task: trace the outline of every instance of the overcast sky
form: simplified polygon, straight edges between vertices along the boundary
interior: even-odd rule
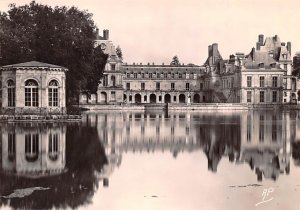
[[[207,56],[207,46],[213,43],[218,43],[221,54],[225,58],[234,53],[239,52],[249,53],[251,48],[255,46],[258,35],[273,36],[277,34],[283,42],[292,41],[292,54],[300,50],[300,0],[294,0],[175,0],[75,0],[37,0],[37,2],[47,4],[52,6],[57,5],[76,6],[80,9],[85,9],[94,14],[94,21],[102,33],[103,29],[110,29],[110,38],[115,45],[119,45],[122,49],[124,57],[124,62],[142,62],[169,63],[174,55],[178,55],[180,62],[186,63],[203,64]],[[13,2],[18,5],[31,2],[29,0],[0,0],[0,11],[8,11],[8,4]]]

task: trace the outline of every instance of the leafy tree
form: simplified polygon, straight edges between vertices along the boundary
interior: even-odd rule
[[[120,47],[121,46],[117,46],[116,51],[117,56],[121,59],[123,59],[123,56],[122,51]]]
[[[100,49],[94,49],[94,41],[96,38],[96,27],[92,19],[92,14],[85,11],[81,11],[75,7],[52,7],[40,4],[33,1],[29,5],[17,6],[11,3],[8,13],[0,13],[0,46],[1,52],[0,61],[0,65],[5,65],[34,60],[63,66],[69,69],[66,76],[66,91],[68,104],[74,103],[78,98],[79,92],[85,90],[89,92],[95,92],[99,80],[104,69],[107,57]]]
[[[180,63],[177,55],[175,55],[172,59],[171,63],[169,64],[172,65],[176,65],[176,66],[180,65]]]
[[[292,74],[299,77],[300,75],[300,52],[297,52],[293,58],[293,70]]]

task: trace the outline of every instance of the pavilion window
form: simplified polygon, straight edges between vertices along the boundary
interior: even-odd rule
[[[48,98],[49,106],[53,107],[57,107],[58,105],[58,82],[56,80],[52,80],[49,82],[48,93]]]
[[[38,107],[39,105],[38,85],[38,83],[34,80],[30,79],[25,82],[25,106],[34,107]]]
[[[13,80],[8,80],[7,85],[8,101],[8,107],[15,107],[15,84]]]

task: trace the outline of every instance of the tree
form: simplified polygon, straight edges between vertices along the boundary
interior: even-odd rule
[[[171,65],[175,65],[176,66],[180,65],[180,63],[177,55],[175,55],[172,59],[171,63],[169,64]]]
[[[298,76],[299,78],[300,74],[300,52],[297,52],[293,58],[293,70],[292,74],[295,76]]]
[[[117,46],[116,51],[117,56],[121,59],[123,59],[123,56],[122,51],[120,47],[121,46]]]
[[[75,102],[78,98],[79,92],[85,90],[90,92],[94,92],[104,69],[107,57],[102,51],[94,48],[94,41],[96,38],[96,27],[92,19],[92,14],[85,11],[81,11],[75,7],[68,8],[64,6],[60,7],[56,6],[55,8],[32,1],[29,5],[19,6],[11,4],[8,13],[0,13],[0,47],[1,51],[0,66],[33,60],[63,66],[69,69],[66,76],[66,87],[67,101],[68,105]]]

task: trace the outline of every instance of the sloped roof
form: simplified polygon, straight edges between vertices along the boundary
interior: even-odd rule
[[[28,68],[32,67],[49,68],[58,68],[62,69],[67,70],[67,68],[60,66],[46,63],[35,61],[31,61],[27,62],[15,64],[7,65],[6,66],[2,66],[1,69],[6,68],[4,69],[9,68]]]
[[[270,68],[270,64],[272,64],[276,63],[276,60],[270,56],[268,52],[262,51],[252,51],[246,58],[244,62],[244,64],[245,68],[249,69],[253,69],[258,68],[258,66],[260,63],[264,63],[264,68],[266,68],[266,69]]]

